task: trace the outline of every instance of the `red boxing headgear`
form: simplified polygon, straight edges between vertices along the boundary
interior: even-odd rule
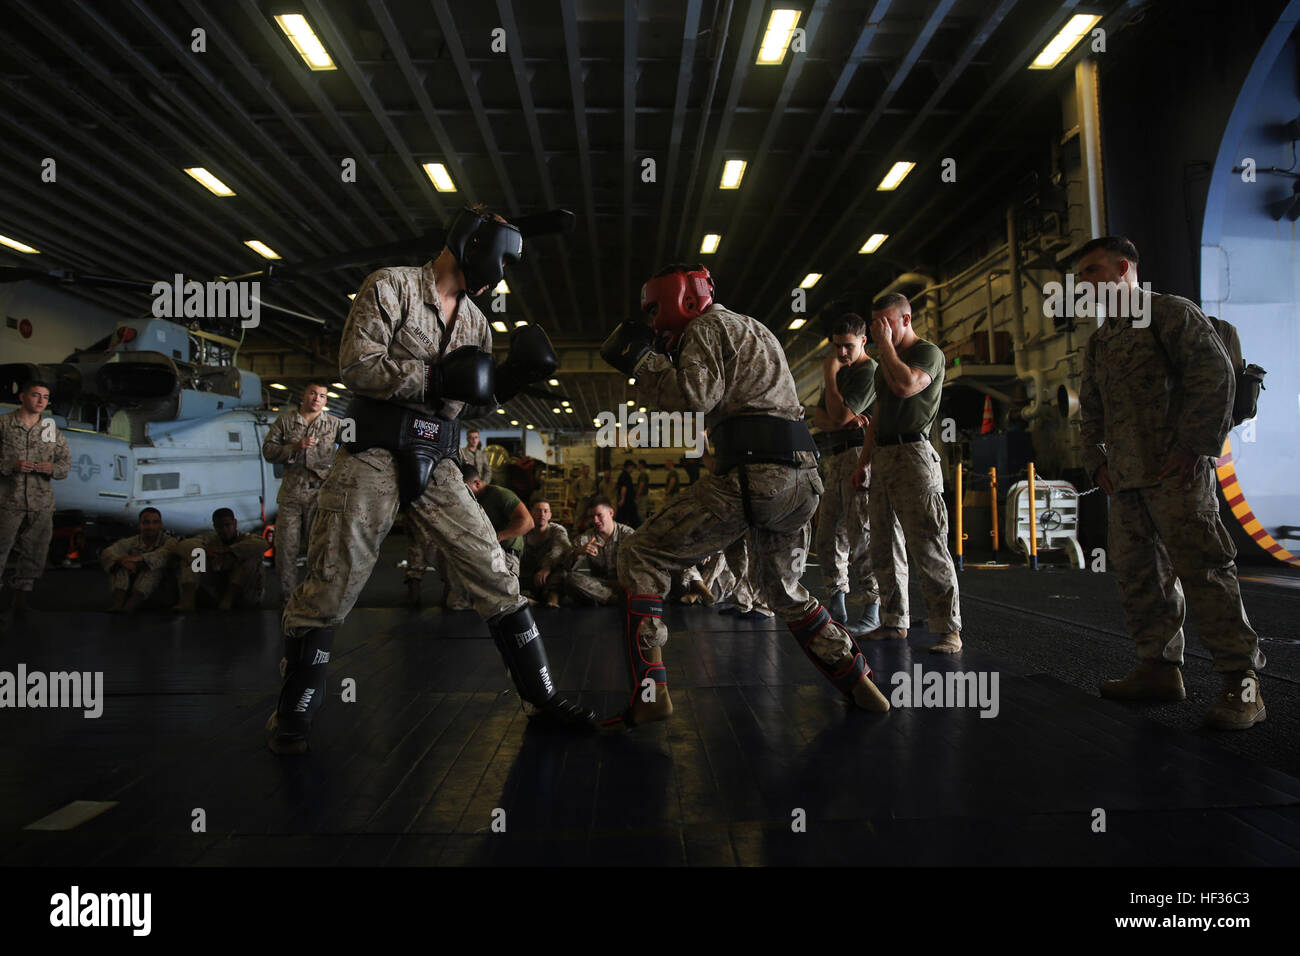
[[[714,285],[709,272],[702,264],[693,269],[675,271],[649,279],[643,286],[641,294],[641,307],[643,312],[650,312],[654,306],[651,327],[666,339],[666,346],[669,351],[675,348],[687,325],[713,303]]]

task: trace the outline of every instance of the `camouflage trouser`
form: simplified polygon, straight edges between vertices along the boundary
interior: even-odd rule
[[[611,576],[603,576],[586,571],[570,571],[563,574],[562,585],[565,596],[574,603],[587,605],[610,606],[622,604],[624,596],[617,577]]]
[[[715,585],[720,585],[728,590],[734,585],[734,576],[730,573],[724,552],[719,551],[707,558],[698,565],[687,568],[682,573],[680,584],[685,591],[694,581],[703,582],[716,596]]]
[[[747,531],[753,542],[754,580],[777,614],[790,624],[804,619],[821,605],[801,585],[809,541],[809,523],[824,488],[815,468],[793,468],[781,465],[749,465],[750,510],[755,523],[751,528],[746,519],[736,469],[722,477],[707,474],[670,500],[666,507],[624,543],[618,559],[619,580],[629,594],[666,596],[673,573],[697,564],[708,556],[744,540]],[[852,653],[852,645],[845,631],[830,623],[811,639],[811,649],[822,661],[833,665]],[[637,635],[643,649],[666,644],[668,633],[661,618],[643,617]]]
[[[1266,660],[1244,610],[1234,561],[1236,550],[1218,515],[1214,472],[1208,458],[1203,458],[1192,488],[1183,491],[1176,476],[1155,487],[1118,491],[1110,500],[1108,552],[1116,576],[1129,630],[1136,640],[1139,659],[1183,662],[1185,594],[1204,644],[1212,653],[1216,671],[1231,672],[1262,668]]]
[[[536,557],[530,557],[525,551],[525,559],[521,561],[518,572],[521,590],[530,594],[536,599],[543,600],[551,593],[563,593],[566,574],[562,569],[554,568],[547,575],[542,586],[538,587],[534,580],[537,574],[542,568]]]
[[[869,495],[870,524],[872,528],[871,563],[879,582],[882,626],[907,629],[910,625],[908,588],[909,576],[908,552],[917,567],[928,612],[927,630],[938,635],[961,630],[958,584],[955,567],[947,546],[947,511],[943,497],[939,455],[927,440],[874,448]]]
[[[124,567],[118,566],[108,573],[112,590],[126,591],[139,602],[144,602],[161,604],[174,603],[175,599],[171,593],[176,589],[172,586],[176,579],[175,569],[169,565],[153,569],[144,563],[139,563],[137,571],[133,574]],[[149,600],[156,597],[156,601]]]
[[[35,582],[43,573],[52,535],[53,511],[0,511],[0,574],[6,586],[15,591],[31,592]]]
[[[399,508],[396,469],[392,454],[379,448],[353,455],[340,447],[325,484],[321,488],[309,549],[307,578],[294,593],[283,615],[283,629],[290,636],[300,629],[339,625],[352,609],[377,560],[381,544],[391,528]],[[518,578],[511,572],[490,521],[465,484],[456,461],[447,458],[436,466],[422,495],[410,504],[406,513],[414,535],[425,537],[446,556],[448,570],[465,588],[475,610],[487,620],[523,607]]]
[[[850,570],[855,588],[860,590],[867,604],[879,602],[879,591],[870,556],[870,529],[867,490],[856,491],[851,487],[850,478],[856,468],[859,455],[858,449],[849,449],[826,459],[824,467],[826,491],[821,500],[816,536],[816,548],[826,588],[831,593],[850,591]]]
[[[181,587],[194,586],[198,593],[210,595],[219,601],[229,590],[238,594],[238,605],[242,607],[259,607],[263,600],[265,588],[265,577],[262,553],[258,554],[238,563],[232,568],[222,570],[210,569],[200,572],[194,569],[194,550],[203,546],[201,537],[182,540],[177,546],[180,557],[178,578]]]
[[[404,576],[406,580],[421,580],[427,568],[431,567],[436,570],[440,568],[439,554],[429,541],[416,534],[414,528],[408,525],[409,541],[406,556],[406,567]]]
[[[310,540],[310,531],[318,500],[317,490],[308,490],[300,501],[286,501],[279,504],[275,528],[274,549],[275,567],[281,587],[282,601],[286,601],[299,582],[297,564],[301,543]]]

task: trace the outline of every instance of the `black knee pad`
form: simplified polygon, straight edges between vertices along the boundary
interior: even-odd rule
[[[488,622],[489,629],[522,699],[540,708],[556,695],[544,644],[529,607],[525,605]]]

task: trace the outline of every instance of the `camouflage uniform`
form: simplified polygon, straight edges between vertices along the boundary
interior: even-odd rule
[[[322,411],[310,424],[297,408],[282,413],[269,429],[263,445],[263,456],[268,462],[284,465],[282,481],[278,495],[274,547],[276,571],[281,585],[281,601],[286,601],[297,584],[297,562],[301,542],[308,539],[317,504],[318,491],[330,469],[341,424],[340,419]],[[295,447],[303,437],[314,437],[318,443],[302,452]]]
[[[23,426],[18,418],[19,410],[0,416],[0,577],[9,569],[4,583],[14,591],[30,592],[44,569],[51,539],[55,503],[51,481],[65,479],[70,470],[70,455],[66,439],[50,418],[42,418],[29,427]],[[51,475],[19,472],[19,460],[53,463]],[[15,552],[13,563],[9,564],[10,552]]]
[[[238,605],[246,607],[260,607],[265,592],[265,578],[263,560],[267,545],[262,537],[248,533],[239,533],[231,543],[225,544],[216,532],[180,540],[173,546],[179,562],[179,582],[183,591],[192,588],[212,594],[219,600],[229,592],[238,595]],[[233,567],[215,570],[212,551],[224,547],[233,553]],[[207,553],[204,558],[205,571],[196,571],[195,566],[198,559],[194,549],[201,549]]]
[[[571,548],[568,532],[564,526],[552,521],[543,532],[535,529],[524,536],[524,550],[519,572],[522,588],[526,591],[534,592],[534,597],[541,599],[546,592],[557,591],[563,586],[564,574],[563,566]],[[542,588],[535,588],[533,582],[535,575],[544,568],[552,568]]]
[[[491,484],[492,469],[487,451],[480,437],[480,442],[478,448],[472,451],[467,447],[462,447],[459,452],[460,460],[463,465],[469,465],[475,468],[480,478],[487,484]]]
[[[601,541],[599,533],[594,529],[579,536],[568,554],[567,569],[563,579],[563,585],[566,596],[575,603],[603,605],[618,605],[623,599],[618,570],[618,560],[623,547],[636,533],[630,526],[616,522],[610,536],[593,557],[579,550],[590,541]],[[577,570],[580,564],[584,570]]]
[[[137,602],[144,603],[153,598],[159,605],[175,599],[170,593],[174,588],[168,586],[176,581],[175,566],[178,559],[175,539],[162,532],[153,546],[148,546],[140,534],[119,540],[102,551],[99,558],[101,566],[109,576],[111,586],[114,591],[128,592]],[[123,567],[113,567],[123,557],[138,557],[142,559],[134,573]]]
[[[341,378],[352,392],[452,419],[460,418],[468,406],[456,400],[436,401],[436,408],[423,405],[426,362],[436,362],[459,347],[469,345],[491,352],[491,334],[486,318],[468,296],[461,297],[455,319],[444,317],[431,262],[421,267],[392,267],[368,275],[355,299],[340,344]],[[308,556],[308,576],[287,605],[282,623],[286,634],[294,637],[305,629],[338,626],[351,610],[370,574],[399,509],[397,470],[392,453],[379,447],[354,454],[340,448],[320,495]],[[405,513],[413,536],[426,538],[447,557],[448,574],[464,585],[475,610],[487,620],[525,606],[516,576],[511,573],[491,522],[466,485],[457,462],[449,457],[435,466],[424,492],[409,505]]]
[[[821,500],[817,521],[815,545],[827,590],[831,593],[850,591],[850,573],[862,592],[867,605],[879,603],[879,590],[870,559],[870,531],[866,482],[861,491],[855,491],[849,482],[857,465],[862,442],[859,437],[856,446],[821,457],[822,473],[826,491]],[[870,386],[852,395],[844,394],[846,407],[856,415],[865,412],[874,402],[874,381]],[[844,441],[861,435],[862,428],[855,426],[821,432],[817,438],[819,447]],[[837,373],[837,382],[843,395],[849,373],[856,372],[872,378],[876,364],[874,360],[869,359],[859,367],[842,367]],[[825,408],[824,394],[821,407]]]
[[[929,440],[892,445],[875,445],[870,463],[869,510],[872,533],[870,545],[871,565],[878,579],[881,604],[880,614],[882,627],[908,629],[909,625],[909,551],[917,566],[928,611],[927,628],[933,634],[943,635],[962,630],[956,569],[947,546],[948,522],[940,457]],[[899,355],[906,365],[914,363],[931,374],[931,383],[920,394],[900,399],[889,392],[883,369],[877,366],[875,428],[890,427],[883,414],[886,402],[897,409],[898,418],[911,417],[927,398],[934,406],[927,422],[918,422],[901,430],[928,435],[937,412],[937,401],[942,389],[945,365],[942,353],[929,342],[920,338]]]
[[[775,609],[791,625],[815,615],[821,606],[800,584],[809,545],[809,524],[823,489],[813,453],[803,451],[799,468],[776,464],[747,464],[752,527],[746,517],[737,467],[724,476],[702,473],[699,480],[668,500],[663,510],[639,529],[619,556],[619,580],[629,594],[666,596],[673,573],[694,565],[752,534],[756,583]],[[676,365],[660,353],[649,353],[635,368],[635,392],[640,404],[667,411],[704,412],[706,428],[737,415],[769,415],[800,422],[805,416],[781,345],[766,325],[714,303],[685,328]],[[828,621],[810,640],[810,648],[824,663],[835,664],[856,651],[846,632]],[[669,636],[661,618],[647,615],[640,620],[636,636],[642,649],[662,648]]]
[[[1110,501],[1108,546],[1129,629],[1136,641],[1139,659],[1183,663],[1184,593],[1219,672],[1236,672],[1261,668],[1266,662],[1242,604],[1234,559],[1237,551],[1219,517],[1214,466],[1230,428],[1236,377],[1221,341],[1201,311],[1185,298],[1157,294],[1150,297],[1149,328],[1134,328],[1129,319],[1109,318],[1088,341],[1080,394],[1084,464],[1091,476],[1105,463],[1115,492]],[[1184,490],[1177,475],[1161,480],[1157,476],[1174,448],[1200,456],[1191,489]]]

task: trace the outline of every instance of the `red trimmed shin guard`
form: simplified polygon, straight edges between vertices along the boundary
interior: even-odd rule
[[[826,626],[833,623],[827,607],[819,606],[800,621],[787,624],[803,651],[823,675],[847,697],[852,697],[852,690],[864,676],[870,678],[872,673],[856,641],[846,631],[853,655],[851,663],[837,671],[821,660],[811,649],[812,639]]]
[[[648,652],[641,648],[638,633],[641,622],[648,618],[661,619],[663,602],[658,595],[627,595],[624,635],[631,685],[631,695],[627,709],[621,715],[604,721],[605,726],[621,723],[635,727],[639,711],[667,711],[661,715],[666,716],[672,710],[667,695],[666,671],[659,648]],[[646,699],[652,682],[655,689],[650,700]]]

